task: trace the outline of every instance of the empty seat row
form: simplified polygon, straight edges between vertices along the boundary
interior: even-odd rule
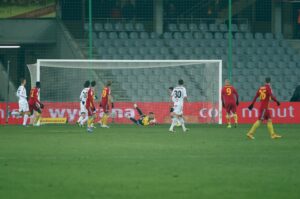
[[[194,51],[198,53],[211,54],[216,54],[218,55],[227,54],[227,42],[225,41],[206,40],[202,41],[184,40],[168,40],[154,39],[144,40],[140,39],[136,40],[112,40],[114,39],[106,40],[102,40],[98,39],[93,41],[96,47],[103,47],[105,48],[109,47],[113,47],[117,49],[122,47],[133,48],[148,49],[146,48],[157,47],[162,48],[168,47],[177,51]],[[279,60],[279,57],[286,61],[293,60],[293,56],[297,55],[296,51],[292,48],[276,47],[259,47],[245,47],[233,48],[233,55],[241,57],[246,56],[257,58],[257,60],[261,57],[265,57],[269,59]],[[268,58],[269,55],[272,58]]]
[[[124,39],[141,39],[158,38],[158,34],[154,32],[148,33],[150,32],[140,32],[132,31],[130,32],[99,32],[98,34],[98,38],[101,39],[119,39],[117,38]]]
[[[252,60],[245,62],[238,61],[233,63],[234,68],[237,69],[244,69],[246,72],[248,68],[249,69],[258,69],[256,70],[265,69],[271,69],[275,67],[275,68],[280,69],[293,69],[297,68],[297,62],[291,61],[284,62],[284,61],[275,62],[271,61],[266,62],[262,61],[250,61]]]
[[[183,39],[181,38],[188,39],[227,39],[229,38],[229,34],[227,31],[226,33],[220,32],[201,32],[197,31],[193,32],[181,32],[178,31],[174,32],[164,32],[162,37],[168,39],[172,38],[177,39]],[[233,33],[232,38],[238,40],[244,40],[242,39],[251,40],[255,39],[259,40],[263,40],[264,39],[274,41],[274,39],[282,39],[282,35],[280,34],[273,35],[272,33],[256,33],[254,34],[249,32],[243,33],[237,32],[239,33]]]
[[[226,39],[230,38],[228,33],[217,32],[213,33],[209,32],[204,33],[200,32],[164,32],[161,38],[168,39],[222,39]],[[258,40],[258,42],[269,43],[269,44],[281,42],[285,42],[282,38],[282,34],[277,34],[273,35],[272,33],[255,33],[255,34],[247,32],[248,33],[233,33],[232,39],[239,41],[237,42],[248,41],[249,43],[254,42],[251,40]],[[139,32],[133,31],[127,32],[123,31],[119,32],[105,32],[101,31],[103,32],[96,32],[94,33],[94,37],[102,39],[108,39],[106,38],[114,39],[118,38],[125,39],[137,39],[139,38],[144,39],[155,38],[159,38],[158,34],[154,32]]]
[[[104,47],[111,46],[120,47],[118,46],[133,47],[156,46],[160,47],[164,46],[173,47],[218,47],[227,48],[227,43],[229,43],[225,40],[192,40],[184,39],[180,40],[172,39],[94,39],[93,41],[95,46],[97,47],[104,46]]]
[[[126,60],[168,60],[177,59],[177,57],[173,55],[163,55],[159,54],[153,55],[147,54],[149,55],[132,55],[128,54],[124,55],[116,54],[102,54],[98,56],[100,57],[98,58],[103,59],[110,59],[119,60],[117,59]]]
[[[160,48],[160,47],[141,48],[131,47],[127,47],[113,48],[115,47],[101,48],[102,47],[98,48],[98,53],[101,54],[105,53],[110,54],[118,54],[123,55],[125,54],[138,55],[138,54],[142,55],[153,54],[151,55],[161,54],[163,55],[170,54],[169,49],[165,47]]]
[[[238,48],[234,48],[233,50],[233,53],[238,54],[255,55],[256,54],[265,56],[268,55],[276,55],[276,54],[280,56],[287,55],[291,55],[298,54],[294,50],[290,48],[276,47],[249,47],[247,48],[242,47]]]
[[[94,23],[93,25],[93,29],[96,31],[145,31],[144,24],[142,23]],[[84,25],[84,30],[87,31],[89,30],[89,25],[90,24],[86,23]]]
[[[274,34],[269,32],[265,33],[253,33],[255,34],[248,32],[244,33],[241,33],[237,32],[239,33],[234,33],[234,38],[239,40],[246,39],[257,39],[262,40],[264,39],[268,40],[279,39],[279,40],[283,38],[282,34]],[[226,37],[224,38],[228,38],[228,34],[224,36]]]
[[[160,47],[167,46],[164,42],[166,41],[159,39],[95,39],[94,41],[94,45],[97,47],[110,47],[108,46],[120,47],[124,46],[125,47],[153,47],[155,46]]]
[[[292,61],[296,62],[300,60],[293,57],[295,56],[287,56],[271,55],[259,54],[249,55],[233,54],[233,60],[240,62],[245,62],[252,61],[256,63],[256,65],[259,65],[261,61],[262,62],[287,62]],[[222,60],[224,61],[228,60],[227,59],[225,55],[223,59],[223,54],[222,56]],[[245,67],[244,65],[243,67]]]
[[[202,32],[209,31],[214,32],[219,31],[224,32],[228,31],[228,25],[226,24],[218,24],[212,23],[213,24],[199,23],[201,24],[193,23],[181,23],[177,24],[173,23],[171,23],[167,25],[167,30],[172,32],[177,31],[204,31]],[[238,25],[236,24],[232,24],[231,30],[234,32],[238,32],[239,31],[243,32],[247,32],[250,30],[248,24],[242,24]]]

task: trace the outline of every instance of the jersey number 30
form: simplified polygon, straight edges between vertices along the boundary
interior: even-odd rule
[[[182,94],[181,91],[174,90],[176,91],[174,91],[175,95],[175,98],[181,98]]]

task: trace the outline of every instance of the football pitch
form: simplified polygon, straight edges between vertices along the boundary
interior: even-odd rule
[[[27,198],[34,199],[66,198],[79,199],[99,198],[108,199],[128,199],[139,198],[148,199],[203,198],[242,199],[247,198],[265,199],[300,198],[300,125],[275,125],[275,130],[284,137],[278,140],[271,140],[268,135],[266,126],[261,126],[256,133],[256,140],[247,140],[245,134],[251,125],[241,125],[235,129],[227,129],[223,126],[213,125],[191,125],[189,133],[182,133],[179,127],[174,135],[167,132],[168,126],[140,127],[133,125],[114,125],[109,129],[95,129],[93,133],[87,133],[85,129],[70,125],[64,126],[43,126],[39,128],[14,126],[0,126],[0,198],[11,199]]]

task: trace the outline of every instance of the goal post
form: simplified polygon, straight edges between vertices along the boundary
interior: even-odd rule
[[[108,80],[113,80],[112,90],[112,94],[117,108],[111,111],[116,111],[116,122],[127,123],[123,115],[126,111],[133,115],[135,111],[132,108],[132,103],[138,102],[145,111],[152,109],[159,118],[159,123],[167,123],[169,117],[169,99],[168,88],[171,86],[175,87],[179,79],[183,79],[188,95],[188,101],[185,105],[184,109],[184,113],[189,123],[215,123],[222,124],[222,106],[220,93],[222,85],[222,60],[104,60],[38,59],[36,64],[28,66],[31,78],[31,84],[34,85],[36,81],[41,81],[41,101],[46,104],[47,110],[42,114],[47,114],[51,117],[62,116],[69,117],[69,121],[74,122],[79,112],[79,96],[85,80],[93,80],[97,81],[96,92],[98,99],[95,100],[98,102],[102,88]],[[101,110],[99,110],[99,116],[101,117]]]

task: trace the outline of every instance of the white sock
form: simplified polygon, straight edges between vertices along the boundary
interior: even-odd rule
[[[16,116],[20,116],[20,112],[16,111],[12,111],[11,114],[12,115]]]
[[[173,117],[172,120],[171,127],[170,125],[170,130],[173,130],[174,126],[176,125],[178,121],[176,117]]]
[[[77,122],[80,123],[81,123],[81,122],[83,118],[83,116],[81,114]]]
[[[87,122],[88,118],[87,114],[84,119],[81,120],[81,125],[85,124]]]
[[[183,130],[185,131],[186,129],[184,122],[184,119],[181,117],[178,118],[178,119],[181,124]]]
[[[26,114],[25,114],[23,118],[23,124],[24,126],[27,125],[27,121],[29,116]]]

